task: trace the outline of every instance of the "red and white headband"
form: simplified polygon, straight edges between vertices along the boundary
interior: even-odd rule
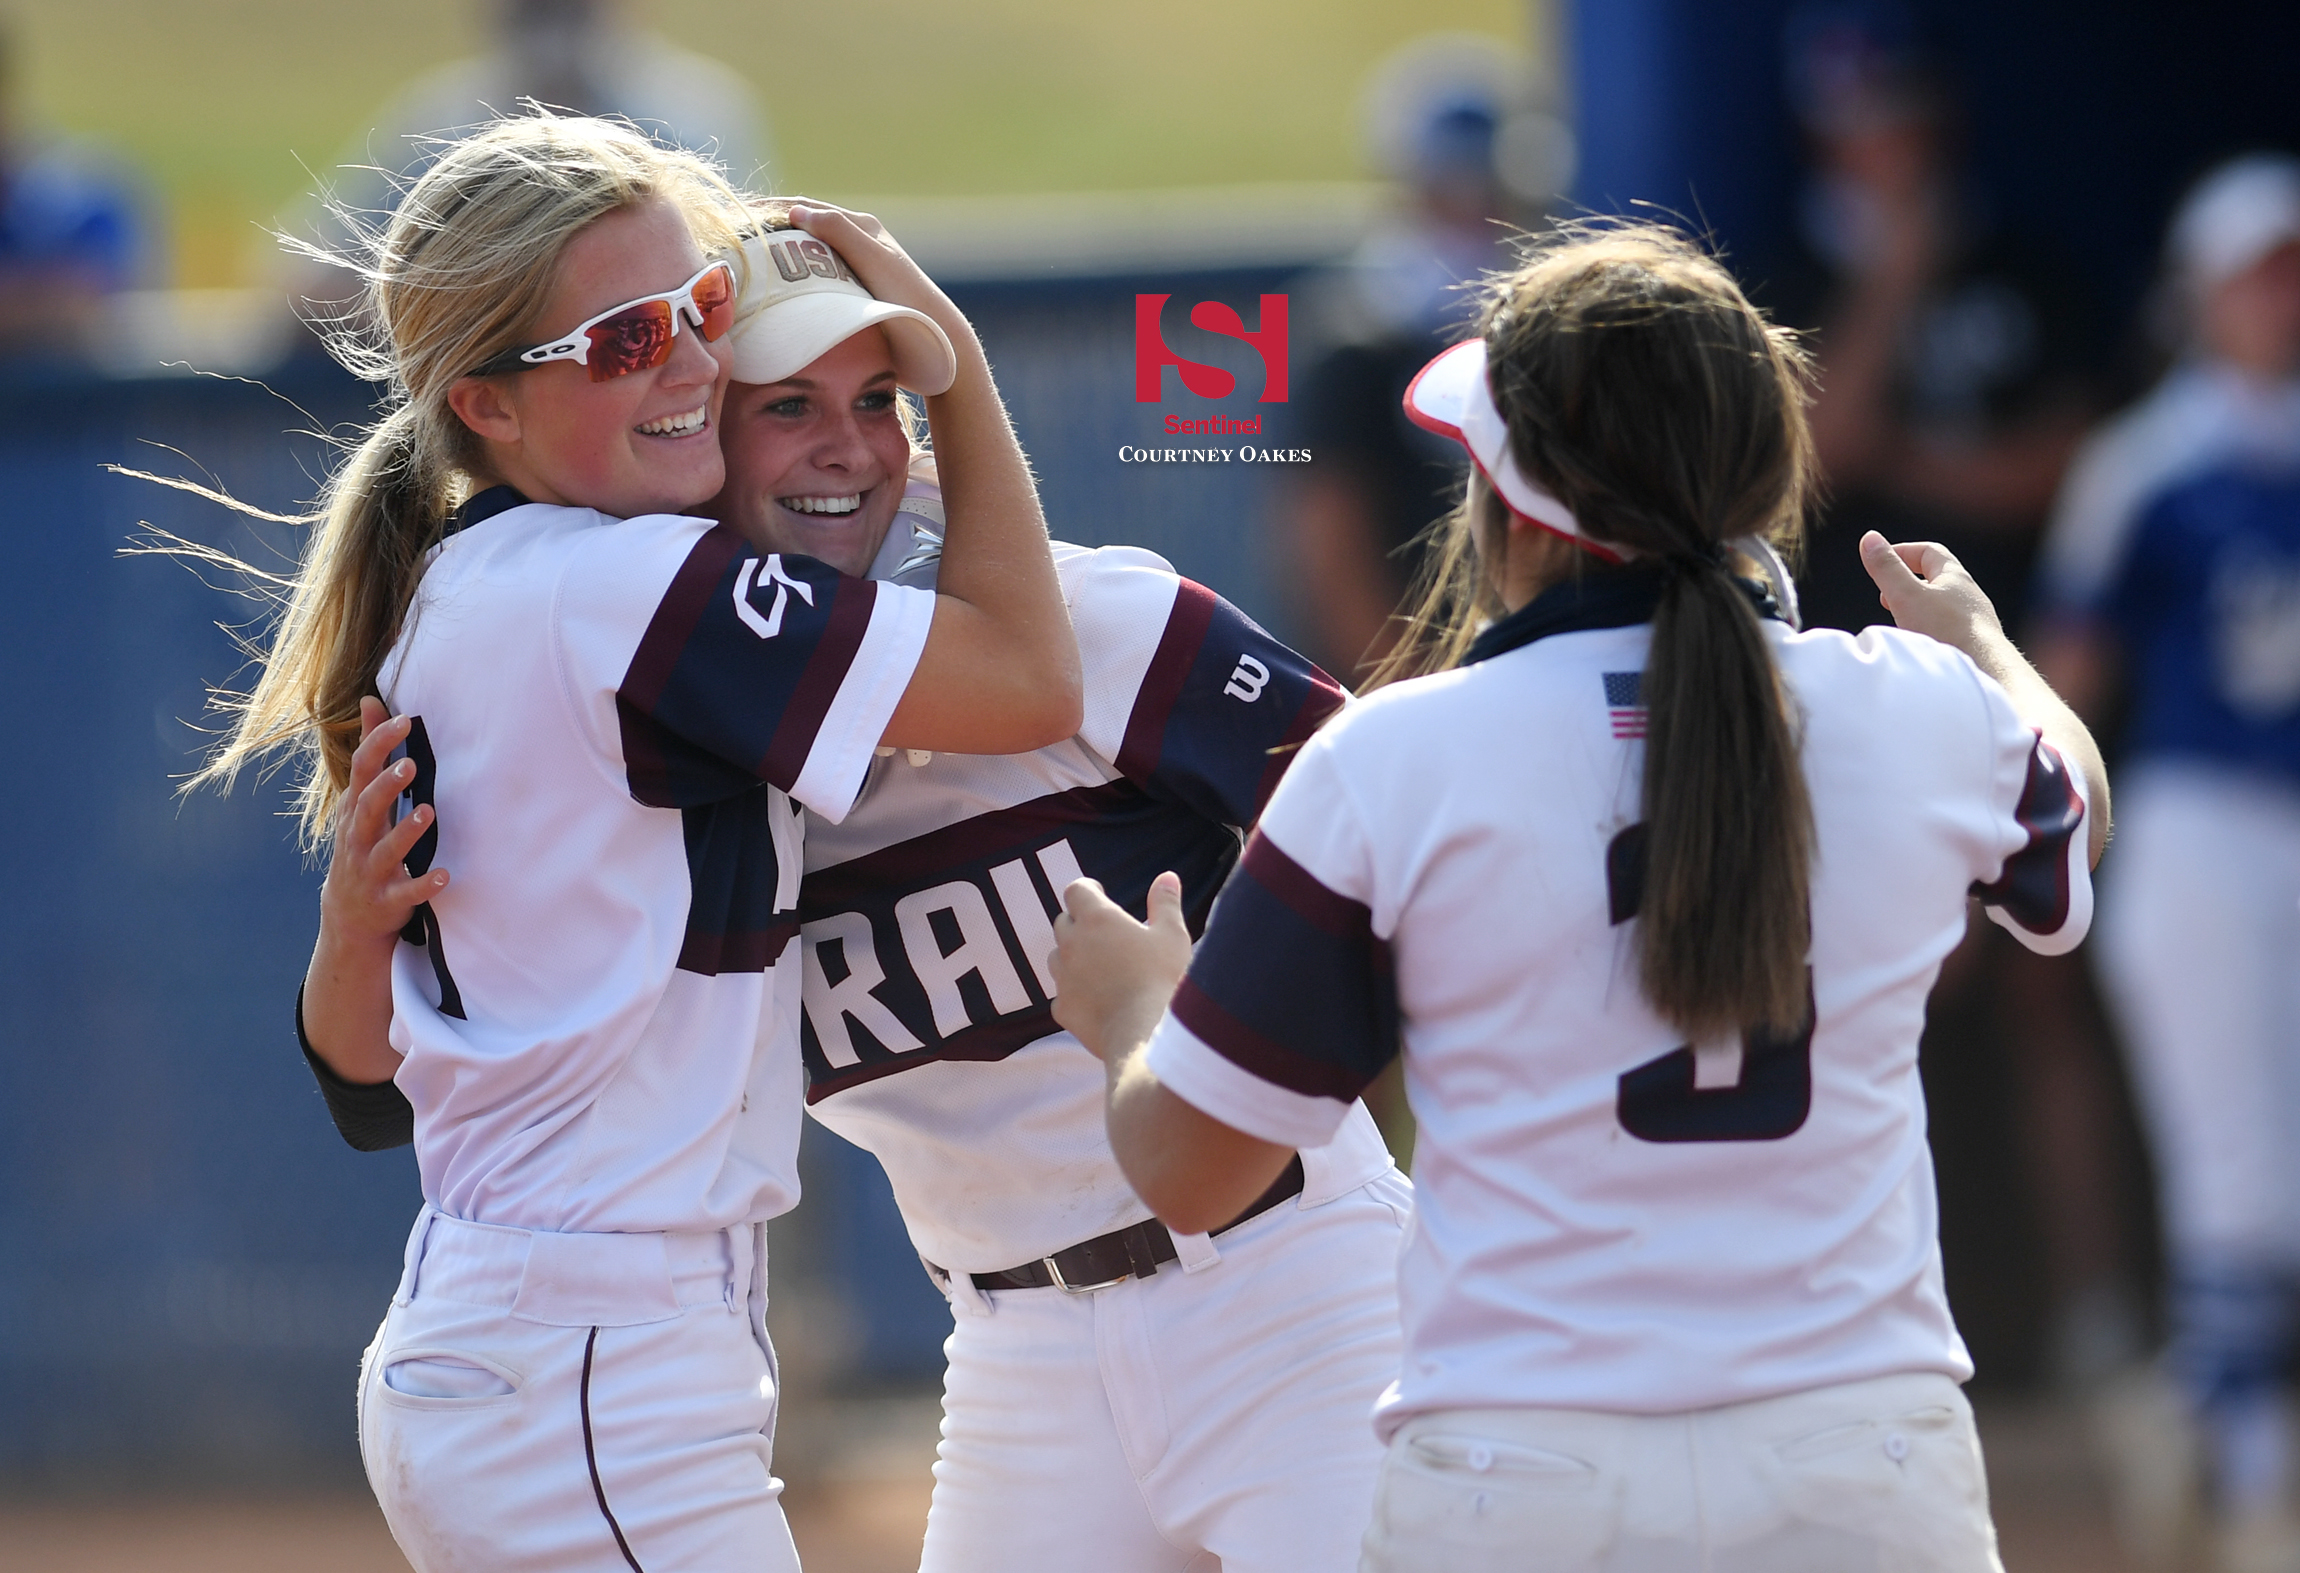
[[[1528,478],[1513,459],[1505,420],[1494,402],[1488,381],[1486,347],[1482,338],[1474,338],[1441,352],[1417,374],[1404,396],[1405,411],[1416,424],[1463,444],[1481,472],[1514,515],[1569,539],[1608,563],[1621,563],[1635,554],[1628,548],[1595,540],[1584,532],[1566,505]]]

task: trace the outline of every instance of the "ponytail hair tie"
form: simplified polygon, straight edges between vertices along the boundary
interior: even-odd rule
[[[1730,552],[1723,543],[1711,541],[1694,548],[1672,551],[1661,558],[1662,566],[1675,576],[1690,577],[1708,571],[1727,571],[1730,567]]]

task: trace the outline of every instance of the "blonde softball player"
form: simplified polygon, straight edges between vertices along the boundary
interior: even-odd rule
[[[309,1042],[339,1091],[391,1078],[410,1105],[424,1197],[398,1293],[365,1362],[360,1393],[362,1453],[393,1532],[418,1570],[713,1570],[795,1564],[769,1462],[777,1382],[763,1327],[762,1221],[792,1203],[801,1089],[794,952],[801,808],[842,816],[877,745],[1014,748],[1070,735],[1080,720],[1075,650],[1025,466],[966,322],[871,221],[824,209],[800,217],[948,341],[950,377],[927,391],[929,420],[972,460],[951,470],[951,553],[939,595],[847,578],[814,561],[763,553],[692,510],[723,485],[717,428],[741,268],[728,262],[743,214],[709,166],[605,122],[538,115],[494,124],[448,149],[406,195],[381,236],[369,277],[393,383],[391,410],[332,481],[327,512],[242,723],[212,768],[221,775],[278,742],[312,739],[307,824],[405,789],[419,803],[388,850],[424,872],[400,883],[406,929],[343,897],[364,870],[330,871],[330,920],[307,981]],[[371,693],[400,715],[351,757],[354,720]],[[378,753],[402,741],[409,758],[385,773]]]
[[[1801,357],[1715,263],[1669,232],[1630,227],[1564,237],[1493,286],[1479,337],[1438,357],[1407,394],[1414,418],[1463,442],[1476,465],[1444,589],[1400,661],[1431,669],[1349,708],[1309,744],[1276,793],[1192,960],[1171,884],[1154,889],[1147,931],[1085,882],[1072,888],[1056,971],[1058,1016],[1108,1060],[1112,1144],[1143,1197],[1177,1230],[1221,1216],[1343,1119],[1351,1096],[1401,1050],[1420,1139],[1415,1229],[1400,1269],[1406,1356],[1375,1417],[1388,1449],[1364,1549],[1365,1569],[1997,1569],[1978,1444],[1958,1385],[1972,1370],[1943,1293],[1916,1055],[1928,987],[1963,931],[1969,891],[2033,948],[2065,950],[2084,934],[2107,794],[2091,738],[2006,641],[1985,598],[1943,550],[1865,542],[1865,556],[1903,630],[1799,633],[1778,617],[1738,542],[1795,530],[1809,481]]]
[[[1334,682],[1215,595],[1144,551],[1055,547],[1090,700],[1078,735],[1037,752],[1005,757],[885,749],[843,822],[808,815],[804,1046],[812,1113],[883,1160],[918,1251],[955,1306],[944,1423],[922,1565],[929,1570],[1023,1566],[1125,1573],[1216,1564],[1237,1573],[1350,1567],[1380,1454],[1361,1420],[1398,1361],[1395,1260],[1411,1196],[1363,1109],[1211,1233],[1176,1238],[1150,1216],[1117,1169],[1102,1125],[1100,1064],[1052,1021],[1045,967],[1057,890],[1087,870],[1137,905],[1160,869],[1181,868],[1200,916],[1295,748],[1344,701]],[[713,510],[760,548],[809,553],[844,571],[928,587],[939,572],[944,508],[933,461],[915,455],[894,391],[919,381],[919,332],[785,229],[747,239],[748,286],[730,343],[734,379],[721,423],[728,481]],[[390,1140],[388,1108],[366,1130]]]

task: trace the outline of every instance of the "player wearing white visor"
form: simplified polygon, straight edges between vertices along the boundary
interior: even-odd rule
[[[844,820],[807,817],[804,1038],[811,1112],[884,1162],[915,1244],[955,1308],[943,1427],[923,1568],[1093,1568],[1098,1573],[1173,1573],[1214,1560],[1233,1573],[1351,1568],[1379,1457],[1363,1420],[1398,1359],[1394,1265],[1411,1196],[1361,1105],[1229,1216],[1180,1237],[1153,1221],[1116,1166],[1102,1123],[1102,1067],[1051,1018],[1047,963],[1059,888],[1086,872],[1139,909],[1155,873],[1181,869],[1193,922],[1203,914],[1295,748],[1344,701],[1337,684],[1212,593],[1138,549],[1054,547],[1085,667],[1088,709],[1076,736],[1036,752],[1005,757],[885,748]],[[960,486],[981,457],[948,440],[916,455],[896,392],[947,377],[947,350],[931,325],[869,296],[834,254],[797,231],[767,229],[744,242],[750,283],[728,341],[734,373],[722,423],[728,484],[710,510],[763,549],[806,552],[843,571],[929,588],[942,570],[943,488]]]
[[[847,577],[692,514],[725,480],[717,433],[741,268],[726,258],[745,216],[716,171],[620,126],[540,114],[497,123],[448,148],[397,205],[368,274],[396,395],[391,412],[331,484],[329,510],[261,679],[215,772],[288,740],[315,742],[306,817],[342,828],[301,1013],[322,1085],[351,1127],[395,1099],[425,1195],[400,1286],[361,1372],[360,1434],[369,1480],[415,1569],[545,1573],[796,1568],[770,1459],[778,1384],[764,1329],[763,1221],[795,1201],[801,1086],[796,949],[801,804],[834,821],[850,806],[876,746],[1016,748],[1067,736],[1079,723],[1077,659],[1027,469],[966,321],[871,220],[823,208],[802,217],[948,342],[927,418],[977,460],[952,486],[948,562],[939,595]],[[392,797],[405,790],[418,805],[386,835]]]
[[[1110,1135],[1128,1175],[1169,1226],[1190,1229],[1255,1193],[1293,1148],[1334,1130],[1354,1093],[1399,1053],[1420,1131],[1416,1226],[1401,1267],[1406,1357],[1376,1416],[1388,1451],[1361,1565],[1373,1570],[1770,1570],[1864,1566],[1983,1573],[1999,1568],[1977,1441],[1959,1384],[1972,1370],[1944,1297],[1916,1052],[1928,988],[1963,931],[1970,892],[2031,947],[2064,951],[2083,936],[2107,793],[2091,738],[2005,639],[1986,600],[1940,547],[1863,544],[1899,630],[1798,633],[1759,581],[1748,538],[1793,540],[1811,484],[1801,355],[1714,262],[1668,231],[1629,226],[1563,235],[1492,286],[1478,339],[1437,359],[1408,396],[1414,418],[1464,440],[1475,468],[1436,586],[1390,674],[1419,674],[1355,704],[1301,751],[1191,954],[1170,886],[1155,890],[1147,929],[1082,881],[1059,928],[1057,1015],[1108,1060]]]

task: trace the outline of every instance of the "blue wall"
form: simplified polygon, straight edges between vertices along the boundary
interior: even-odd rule
[[[2067,0],[1914,0],[1903,7],[1932,41],[1965,105],[1966,157],[1977,196],[1996,219],[2050,239],[2069,258],[2112,332],[2129,323],[2148,280],[2164,221],[2185,182],[2221,156],[2261,145],[2300,149],[2300,96],[2293,83],[2300,52],[2300,8],[2257,0],[2151,0],[2105,5]],[[1634,200],[1655,203],[1714,229],[1745,278],[1760,284],[1777,269],[1789,239],[1801,146],[1784,98],[1783,25],[1798,7],[1785,0],[1575,0],[1567,28],[1582,158],[1574,198],[1596,212],[1625,211]]]
[[[214,480],[250,503],[287,510],[313,495],[328,449],[305,431],[361,419],[366,390],[321,362],[271,376],[279,396],[240,381],[174,378],[126,382],[0,374],[0,479],[11,502],[8,611],[0,621],[0,728],[11,744],[0,851],[0,1036],[0,1488],[89,1479],[282,1481],[355,1475],[351,1396],[357,1356],[381,1316],[419,1197],[410,1154],[355,1154],[336,1139],[294,1046],[290,1008],[314,927],[318,872],[297,853],[279,781],[178,798],[172,787],[197,758],[206,686],[233,684],[242,660],[217,622],[254,614],[168,560],[119,557],[142,520],[262,560],[287,561],[293,533],[101,468],[115,462]],[[1152,436],[1160,410],[1132,404],[1132,295],[1137,287],[1252,303],[1284,276],[1267,272],[984,286],[965,292],[1038,468],[1053,528],[1069,540],[1148,544],[1264,616],[1273,610],[1255,528],[1268,475],[1241,468],[1119,466],[1117,446]],[[851,1315],[854,1377],[893,1378],[935,1371],[948,1315],[918,1268],[873,1161],[829,1143],[808,1161],[811,1202],[787,1225],[824,1235],[795,1256],[834,1276]],[[1250,350],[1171,323],[1174,346],[1208,362]]]

